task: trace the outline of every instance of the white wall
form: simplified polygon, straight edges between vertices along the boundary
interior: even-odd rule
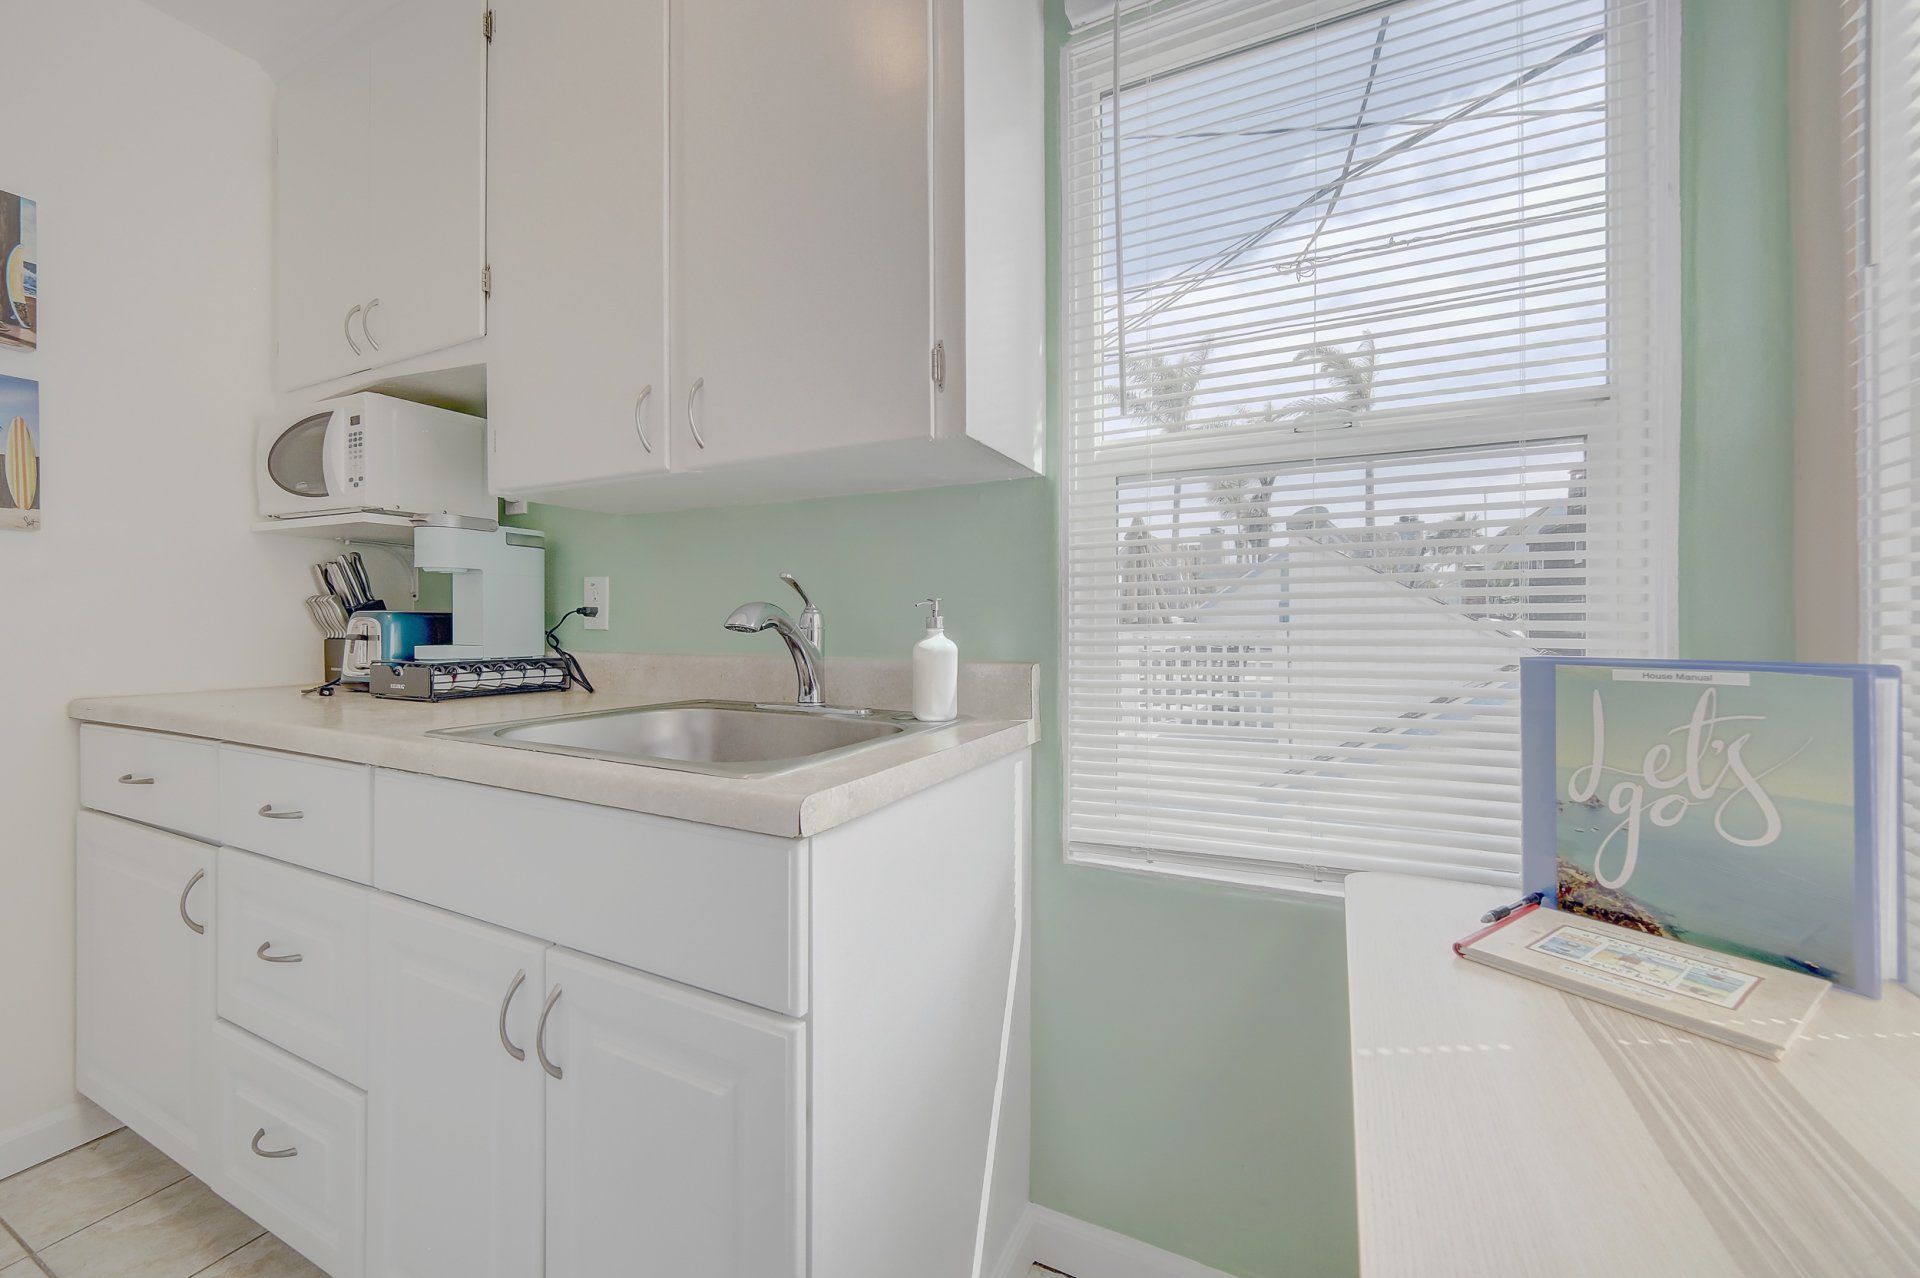
[[[0,531],[0,1106],[0,1175],[57,1150],[83,1120],[72,1090],[72,842],[75,730],[63,710],[73,696],[296,682],[318,673],[317,640],[301,604],[316,543],[251,534],[251,423],[269,397],[271,86],[258,66],[134,0],[0,0],[6,107],[0,126],[0,187],[39,200],[42,348],[33,354],[0,351],[0,373],[41,381],[45,520],[40,532]]]

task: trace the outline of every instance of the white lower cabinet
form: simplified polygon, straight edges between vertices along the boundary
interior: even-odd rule
[[[544,1235],[544,1083],[532,1046],[545,986],[546,943],[398,898],[380,896],[370,910],[370,985],[367,1272],[375,1278],[523,1278],[541,1273]]]
[[[605,1278],[610,1275],[670,1275],[674,1278],[797,1278],[805,1273],[805,1073],[803,1024],[558,948],[546,963],[548,1016],[535,1048],[547,1073],[547,1278]]]
[[[357,1278],[363,1272],[366,1144],[366,1098],[359,1090],[224,1021],[213,1026],[213,1082],[219,1099],[212,1162],[192,1166],[216,1191],[336,1278]]]
[[[204,1160],[211,1137],[210,1057],[215,995],[214,847],[94,812],[82,812],[77,819],[77,965],[76,1086],[175,1160],[190,1166]]]
[[[1010,757],[816,836],[778,838],[381,770],[329,811],[354,812],[363,787],[371,793],[371,847],[358,817],[336,829],[371,860],[372,887],[340,877],[363,863],[326,856],[334,841],[291,843],[271,823],[229,822],[222,831],[243,846],[216,846],[95,810],[77,817],[77,1087],[335,1278],[968,1278],[977,1244],[983,1177],[1012,1177],[1012,1201],[1024,1204],[1024,1117],[1000,1106],[999,1061],[1016,1058],[1006,1001],[1018,951],[1014,894],[1026,765]],[[122,773],[186,780],[214,760],[207,743],[90,734],[95,800],[124,804]],[[223,795],[242,816],[269,802],[318,811],[333,793],[305,765],[251,771],[253,753],[227,750],[251,796]],[[149,810],[204,830],[210,801]],[[990,1173],[993,1129],[1013,1156]],[[1005,1223],[984,1254],[1005,1248]]]

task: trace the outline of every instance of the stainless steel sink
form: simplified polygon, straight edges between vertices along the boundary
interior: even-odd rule
[[[834,708],[808,710],[740,702],[692,701],[566,715],[431,731],[431,735],[506,747],[726,776],[765,776],[844,756],[885,741],[943,726],[893,712]]]

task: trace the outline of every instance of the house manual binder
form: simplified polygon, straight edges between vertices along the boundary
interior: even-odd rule
[[[1813,1015],[1831,986],[1824,979],[1709,951],[1571,913],[1528,905],[1454,944],[1457,955],[1709,1039],[1776,1060],[1783,1055]]]
[[[1522,661],[1522,889],[1543,894],[1546,908],[1818,977],[1867,996],[1878,996],[1882,979],[1902,979],[1903,877],[1900,810],[1899,677],[1891,666],[1531,657]]]

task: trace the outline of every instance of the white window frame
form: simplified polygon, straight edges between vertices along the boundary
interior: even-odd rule
[[[1655,63],[1662,87],[1650,109],[1645,171],[1656,175],[1655,189],[1648,193],[1648,316],[1657,332],[1646,377],[1655,457],[1649,542],[1658,549],[1648,656],[1678,656],[1682,339],[1680,160],[1681,92],[1681,7],[1676,0],[1645,0],[1658,9],[1644,54]],[[1058,552],[1063,575],[1058,598],[1056,716],[1062,735],[1060,806],[1063,855],[1068,863],[1142,875],[1214,882],[1318,899],[1345,899],[1344,873],[1314,867],[1153,850],[1079,847],[1072,841],[1072,731],[1069,701],[1069,509],[1064,491],[1059,505]],[[1367,420],[1370,455],[1499,443],[1504,437],[1478,418],[1503,400],[1434,409],[1373,410]],[[1111,18],[1070,34],[1059,51],[1057,154],[1060,171],[1058,273],[1062,346],[1071,342],[1075,218],[1088,219],[1073,207],[1071,131],[1075,56],[1091,39],[1104,41],[1113,24]],[[1514,418],[1509,442],[1543,441],[1574,434],[1605,441],[1588,426],[1608,419],[1602,395],[1531,396]],[[1249,47],[1216,31],[1173,45],[1163,40],[1152,61],[1130,54],[1123,39],[1116,77],[1125,84]],[[1307,431],[1292,450],[1276,451],[1270,437],[1236,448],[1214,435],[1195,445],[1197,469],[1276,464],[1325,457],[1329,449]],[[1297,0],[1276,7],[1282,16],[1261,41],[1275,40],[1380,7],[1381,0]],[[1074,379],[1070,351],[1063,350],[1053,415],[1064,438],[1071,434]],[[1121,23],[1176,7],[1180,0],[1136,8],[1131,0]],[[1161,469],[1174,446],[1159,435],[1150,447]],[[1608,0],[1610,21],[1642,0]],[[1060,483],[1071,482],[1071,460],[1063,457]],[[1274,0],[1246,0],[1249,7]]]

